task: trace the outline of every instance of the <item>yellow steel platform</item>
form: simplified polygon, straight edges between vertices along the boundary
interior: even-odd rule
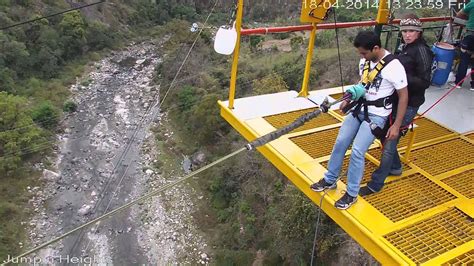
[[[426,117],[416,121],[414,145],[409,156],[410,162],[404,164],[403,176],[398,177],[390,176],[383,191],[359,199],[357,203],[347,210],[341,211],[333,206],[334,202],[341,197],[345,188],[345,176],[339,181],[337,190],[328,192],[322,202],[322,209],[352,237],[383,265],[474,265],[474,133],[461,134],[445,127]],[[308,186],[322,178],[343,117],[336,105],[334,109],[286,135],[257,149],[318,206],[323,194],[311,191]],[[290,91],[281,93],[236,99],[233,109],[228,109],[228,102],[219,102],[222,116],[241,134],[249,141],[253,140],[289,123],[302,114],[317,108],[315,104],[304,98],[297,98],[297,92]],[[366,156],[365,173],[362,183],[367,182],[372,171],[379,165],[380,151],[379,143],[374,143]],[[341,89],[334,88],[325,90],[311,92],[309,97],[319,103],[327,95],[337,96]],[[405,160],[407,136],[399,144],[400,157]],[[347,155],[342,172],[346,172],[348,161]]]

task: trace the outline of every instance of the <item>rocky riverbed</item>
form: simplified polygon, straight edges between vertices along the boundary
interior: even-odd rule
[[[28,223],[30,230],[29,236],[31,246],[42,243],[66,232],[151,190],[173,181],[164,179],[152,165],[160,155],[149,127],[163,124],[158,103],[160,86],[152,83],[155,68],[166,55],[160,55],[160,42],[134,43],[94,64],[90,72],[78,80],[71,88],[74,100],[78,105],[78,110],[64,120],[64,134],[58,136],[59,143],[56,167],[44,171],[45,187],[28,188],[32,196],[30,203],[36,215]],[[204,238],[194,224],[191,215],[195,207],[193,202],[196,197],[202,197],[199,193],[185,186],[178,186],[141,204],[126,210],[91,227],[86,228],[39,252],[40,257],[62,263],[72,262],[68,258],[78,258],[89,261],[127,265],[139,263],[166,264],[193,263],[207,264],[210,260],[206,252],[207,246]]]

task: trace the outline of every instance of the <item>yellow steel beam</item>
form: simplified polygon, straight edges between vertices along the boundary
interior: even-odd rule
[[[358,224],[369,230],[373,238],[379,238],[383,235],[378,232],[383,228],[393,226],[394,223],[363,198],[359,198],[357,204],[347,211],[350,216],[355,219]],[[310,181],[308,185],[317,181],[326,170],[321,164],[314,161],[308,161],[301,164],[295,165],[305,177],[306,175]],[[347,187],[344,182],[339,181],[337,184],[337,189],[328,191],[323,201],[322,205],[329,205],[330,207],[335,209],[334,204],[344,193]],[[278,150],[280,150],[282,146],[278,145]],[[314,194],[321,194],[316,192],[311,192]],[[314,173],[321,173],[319,176]],[[315,203],[319,205],[320,201]]]
[[[240,49],[241,33],[241,29],[243,14],[243,1],[245,0],[238,0],[237,12],[236,19],[236,28],[237,36],[236,45],[234,50],[232,67],[231,72],[231,76],[229,94],[229,103],[228,107],[231,109],[235,108],[234,107],[234,102],[236,86],[237,74],[238,68],[238,64]]]
[[[471,133],[462,135],[461,136],[463,139],[468,141],[474,144],[474,133]]]
[[[406,163],[409,163],[411,161],[410,158],[411,151],[413,146],[416,134],[416,129],[414,129],[408,134],[410,134],[407,148],[405,154],[404,158],[405,158]]]
[[[469,170],[474,169],[474,163],[466,165],[457,168],[450,171],[445,172],[438,175],[434,176],[435,179],[442,180],[449,177],[462,173]],[[471,184],[473,187],[474,190],[474,184]]]
[[[329,110],[329,112],[328,113],[335,117],[337,119],[341,121],[345,120],[344,119],[344,116],[343,116],[338,113],[334,111],[336,110]]]
[[[388,24],[389,14],[390,16],[389,12],[388,1],[386,0],[379,0],[379,4],[377,16],[376,20],[377,24]]]
[[[440,179],[436,178],[430,174],[420,167],[415,164],[411,163],[410,162],[410,167],[412,167],[412,169],[415,169],[421,174],[447,191],[459,198],[465,198],[464,196],[453,188],[442,182]],[[452,171],[455,173],[459,173],[459,171]]]
[[[474,240],[469,242],[455,248],[447,252],[440,255],[439,256],[424,263],[420,264],[422,266],[431,266],[446,265],[443,263],[446,263],[452,260],[452,259],[474,250]],[[473,265],[468,263],[467,263],[465,264],[455,264],[458,265]]]
[[[474,218],[474,208],[472,208],[474,205],[474,197],[473,199],[465,200],[461,201],[456,207],[468,215],[472,218]]]
[[[313,53],[316,36],[316,29],[317,31],[316,23],[313,23],[313,29],[311,30],[309,42],[307,55],[306,60],[304,75],[303,80],[302,87],[298,95],[300,97],[306,97],[309,95],[308,90],[309,76],[310,74],[311,64]]]
[[[462,204],[466,200],[459,198],[447,202],[430,209],[424,211],[417,214],[411,216],[410,218],[401,220],[388,226],[380,227],[378,231],[381,235],[385,235],[398,230],[408,227],[412,225],[430,218],[451,208]]]
[[[289,138],[295,137],[298,136],[305,135],[313,133],[330,129],[338,128],[343,124],[341,123],[335,123],[337,124],[326,125],[328,126],[323,126],[315,128],[297,132],[292,133],[288,133],[286,136]]]
[[[457,133],[453,133],[449,134],[431,139],[423,141],[418,142],[413,144],[412,150],[421,148],[431,146],[438,143],[444,142],[448,140],[454,139],[459,137],[459,134]],[[401,152],[402,152],[406,150],[407,148],[407,146],[403,146],[397,149]]]

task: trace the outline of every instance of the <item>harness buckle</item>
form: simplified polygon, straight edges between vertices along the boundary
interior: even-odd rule
[[[383,100],[383,107],[387,110],[391,109],[386,107],[388,107],[388,106],[392,104],[390,97],[389,95],[389,97],[385,97]]]

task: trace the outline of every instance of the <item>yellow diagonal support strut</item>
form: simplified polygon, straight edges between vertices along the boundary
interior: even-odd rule
[[[243,15],[243,0],[239,0],[238,2],[237,11],[236,22],[235,24],[237,35],[236,45],[234,50],[232,67],[231,72],[231,76],[229,92],[229,103],[228,108],[232,109],[234,108],[234,104],[236,85],[238,65],[238,61],[240,52],[241,28]]]
[[[308,88],[309,78],[311,66],[312,58],[316,36],[316,32],[317,28],[316,27],[316,23],[313,23],[313,28],[310,34],[310,38],[309,43],[307,56],[306,58],[306,62],[304,74],[302,86],[301,90],[298,95],[300,97],[307,97],[308,95]]]
[[[313,28],[310,34],[309,44],[308,49],[306,60],[304,75],[301,89],[298,95],[300,97],[308,97],[308,87],[311,64],[314,47],[316,36],[317,24],[320,23],[326,19],[328,10],[330,9],[336,0],[325,0],[321,1],[311,0],[303,0],[303,5],[301,11],[300,21],[304,23],[312,22]]]

